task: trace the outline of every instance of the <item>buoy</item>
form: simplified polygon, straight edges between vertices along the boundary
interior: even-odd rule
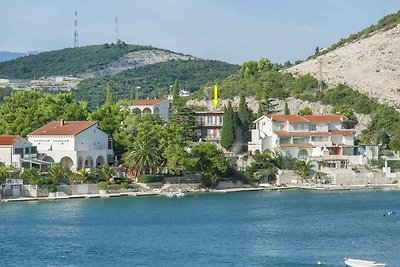
[[[321,261],[317,261],[317,265],[322,265],[322,262]]]

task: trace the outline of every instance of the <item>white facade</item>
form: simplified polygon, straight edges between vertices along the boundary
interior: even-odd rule
[[[165,121],[168,121],[169,116],[170,100],[166,99],[145,99],[141,100],[137,100],[133,101],[131,106],[130,109],[131,113],[139,113],[143,115],[148,114],[159,114],[161,118]]]
[[[70,134],[66,133],[62,134],[35,134],[35,132],[28,135],[28,139],[32,144],[36,146],[39,153],[43,154],[43,160],[50,162],[59,162],[68,168],[74,171],[84,168],[94,168],[108,163],[113,157],[113,151],[110,145],[108,135],[99,129],[96,123],[75,134]],[[78,122],[64,122],[67,123],[80,123]]]
[[[332,155],[353,155],[354,141],[354,135],[352,131],[342,129],[342,124],[343,118],[340,116],[308,116],[286,115],[270,115],[259,118],[254,123],[256,128],[251,130],[251,140],[248,144],[248,149],[250,152],[270,150],[279,152],[286,156],[296,158],[322,157]]]
[[[28,160],[36,156],[36,148],[32,146],[32,144],[19,136],[0,136],[0,140],[5,139],[13,139],[13,142],[0,142],[0,162],[6,166],[10,166],[18,168],[23,168],[23,159]]]

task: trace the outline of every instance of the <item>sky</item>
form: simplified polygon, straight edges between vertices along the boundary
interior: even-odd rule
[[[267,57],[273,62],[282,63],[288,60],[292,61],[304,59],[314,53],[316,47],[327,47],[336,42],[375,23],[386,14],[397,12],[400,8],[400,0],[129,0],[0,0],[0,51],[45,51],[72,47],[74,42],[74,11],[78,10],[78,23],[79,45],[99,44],[116,42],[115,20],[118,16],[118,38],[127,43],[149,45],[203,58],[214,59],[240,64],[246,61]]]

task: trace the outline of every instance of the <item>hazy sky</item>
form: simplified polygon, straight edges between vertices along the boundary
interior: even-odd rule
[[[316,46],[326,47],[344,37],[377,22],[384,15],[400,10],[400,0],[233,0],[124,0],[69,0],[0,0],[0,50],[8,51],[51,50],[73,46],[74,20],[74,9],[78,10],[78,28],[80,45],[107,43],[116,41],[114,17],[118,17],[119,38],[127,43],[150,45],[204,58],[217,59],[235,63],[267,57],[274,62],[292,61],[305,58],[314,52]]]

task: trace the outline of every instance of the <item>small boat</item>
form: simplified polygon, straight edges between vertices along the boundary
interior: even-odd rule
[[[383,263],[378,263],[373,261],[369,261],[356,259],[345,258],[344,262],[347,266],[358,267],[385,267],[385,264]]]
[[[165,196],[174,198],[175,197],[179,198],[187,196],[186,195],[186,194],[182,192],[170,192]]]

